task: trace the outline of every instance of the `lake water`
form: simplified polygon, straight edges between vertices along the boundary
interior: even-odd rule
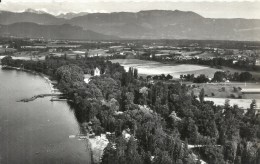
[[[44,164],[51,163],[86,164],[91,163],[89,146],[85,140],[79,140],[75,138],[69,138],[70,135],[75,135],[80,133],[80,128],[72,110],[66,102],[51,102],[50,97],[42,98],[36,100],[28,103],[16,102],[18,100],[31,97],[38,94],[46,93],[50,93],[50,86],[42,77],[24,72],[13,70],[2,70],[0,67],[0,164],[36,164],[40,163]]]

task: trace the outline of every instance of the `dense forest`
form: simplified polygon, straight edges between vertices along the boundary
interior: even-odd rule
[[[158,164],[199,164],[201,159],[210,164],[260,164],[260,116],[256,111],[256,103],[254,100],[246,113],[237,106],[230,106],[228,99],[224,106],[215,106],[212,102],[204,101],[204,90],[202,89],[197,99],[192,92],[188,92],[190,88],[177,82],[166,83],[162,80],[157,80],[153,85],[138,75],[138,70],[130,68],[126,72],[122,66],[99,58],[89,58],[77,60],[71,60],[63,58],[48,58],[44,61],[32,61],[14,60],[10,57],[6,57],[2,59],[2,65],[19,67],[43,73],[50,76],[58,81],[58,87],[72,101],[77,119],[83,126],[87,121],[91,126],[91,131],[97,135],[107,132],[113,134],[108,137],[109,143],[105,149],[101,162],[104,164],[149,164],[153,163]],[[100,68],[102,76],[94,76],[88,84],[84,82],[84,74],[89,73],[96,67]],[[125,137],[124,133],[128,133],[130,137]]]

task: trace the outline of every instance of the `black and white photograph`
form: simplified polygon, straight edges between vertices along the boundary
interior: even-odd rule
[[[109,0],[0,0],[0,164],[260,164],[260,0]]]

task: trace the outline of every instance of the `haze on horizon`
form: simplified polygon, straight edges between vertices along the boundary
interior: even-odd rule
[[[82,0],[46,0],[43,2],[40,0],[3,0],[0,4],[0,10],[4,10],[16,12],[21,12],[29,8],[40,10],[56,15],[63,13],[73,12],[77,13],[82,12],[94,13],[99,12],[103,13],[118,12],[137,12],[143,10],[171,10],[192,11],[197,13],[204,17],[209,18],[239,18],[256,19],[260,19],[260,1],[242,1],[242,0],[234,2],[235,1],[230,2],[218,0],[213,1],[207,0],[208,1],[193,0],[192,2],[188,0],[179,1],[175,0],[162,1],[160,0],[111,0],[90,0],[86,1]]]

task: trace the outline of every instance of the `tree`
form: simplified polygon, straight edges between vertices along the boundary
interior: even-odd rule
[[[181,124],[179,124],[179,128],[178,128],[180,131],[181,135],[181,139],[185,139],[187,138],[190,144],[191,143],[195,144],[197,142],[199,133],[198,132],[198,127],[197,127],[195,122],[192,118],[188,117],[189,118],[185,117],[186,118],[182,119]]]
[[[209,79],[203,74],[200,75],[195,78],[194,78],[193,82],[196,83],[205,83],[209,81]]]
[[[159,164],[172,164],[173,162],[169,155],[167,151],[162,151],[158,149],[157,148],[156,156],[154,162],[154,163]]]
[[[204,156],[204,159],[205,157],[207,163],[214,164],[223,164],[225,163],[224,158],[222,152],[222,148],[219,147],[214,145],[209,145],[201,149],[202,153],[201,151],[202,156]]]
[[[252,74],[248,72],[242,72],[239,76],[240,81],[242,81],[243,82],[252,80]]]
[[[88,57],[88,51],[86,51],[85,54],[85,59],[89,58]]]
[[[200,109],[200,113],[195,117],[196,119],[196,124],[198,127],[198,132],[204,136],[208,136],[213,139],[217,139],[219,134],[218,133],[217,127],[215,121],[215,117],[214,112],[212,108],[209,104],[205,103],[207,104],[202,104]]]
[[[224,80],[225,78],[226,80],[226,73],[222,71],[218,71],[216,72],[215,73],[213,79],[213,81],[219,82],[223,82]]]
[[[101,164],[120,164],[116,162],[116,157],[115,159],[116,155],[116,150],[112,143],[109,142],[105,149],[104,148],[104,152],[101,160]]]
[[[90,84],[94,84],[100,89],[102,93],[104,98],[108,100],[112,98],[118,99],[120,97],[121,93],[120,87],[117,81],[116,82],[113,78],[109,77],[99,76],[101,77],[96,77],[92,78],[92,80],[88,83]]]
[[[205,94],[204,88],[202,88],[199,94],[199,99],[202,104],[204,102]]]
[[[128,86],[129,82],[129,80],[127,72],[123,72],[122,75],[121,82],[122,86]]]
[[[101,126],[101,124],[99,120],[95,117],[90,121],[92,122],[92,126],[91,126],[93,130],[93,131],[95,134],[96,135],[100,135],[103,131],[104,130]]]
[[[166,80],[169,80],[173,78],[173,75],[172,77],[169,73],[166,77]]]
[[[82,69],[79,66],[72,64],[68,65],[65,65],[57,69],[56,74],[56,76],[59,82],[60,81],[62,80],[67,83],[71,83],[76,81],[80,81],[83,82],[84,80],[84,73]]]
[[[2,65],[6,65],[10,66],[13,62],[13,60],[11,56],[6,56],[1,60],[2,64]]]
[[[65,51],[64,55],[64,59],[67,60],[67,53]]]
[[[134,78],[137,79],[138,77],[138,69],[134,69]]]
[[[234,162],[236,154],[236,146],[235,144],[237,143],[230,141],[229,141],[225,143],[224,148],[224,154],[223,152],[225,160],[230,161],[232,163]]]
[[[230,100],[228,99],[226,99],[224,105],[224,107],[226,110],[230,108]]]
[[[181,81],[183,79],[184,75],[182,73],[180,76]]]
[[[129,67],[128,74],[128,78],[131,83],[132,81],[134,76],[133,69],[132,67]]]
[[[253,110],[255,110],[257,106],[256,105],[256,101],[257,100],[253,99],[250,105],[250,109]]]
[[[140,155],[137,150],[138,146],[134,138],[135,137],[130,137],[130,138],[127,144],[126,155],[127,164],[141,164],[143,163]]]
[[[253,119],[256,113],[256,101],[257,100],[253,99],[250,105],[250,107],[247,111],[246,116],[247,116],[252,119]]]

